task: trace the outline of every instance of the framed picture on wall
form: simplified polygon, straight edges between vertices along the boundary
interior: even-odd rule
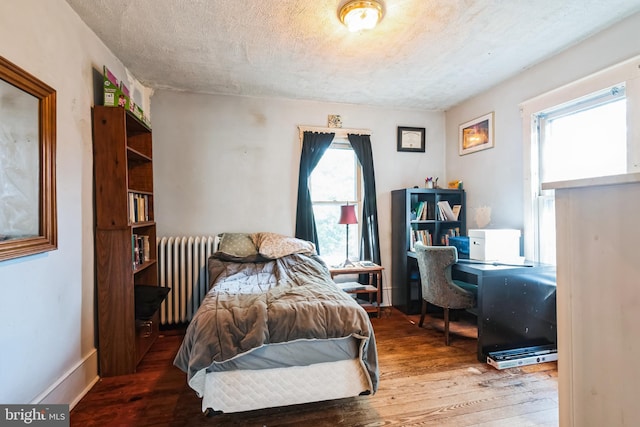
[[[34,76],[0,56],[0,103],[2,110],[0,117],[0,198],[0,261],[50,251],[57,249],[56,170],[56,102],[57,92]]]
[[[494,117],[494,113],[492,112],[462,124],[459,127],[459,155],[464,155],[494,147],[494,130],[493,125]]]
[[[414,152],[425,152],[425,128],[409,127],[397,127],[397,151]]]

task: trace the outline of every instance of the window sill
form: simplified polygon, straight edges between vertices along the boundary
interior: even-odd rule
[[[551,190],[586,187],[623,184],[640,182],[640,173],[627,173],[629,174],[624,174],[598,177],[573,180],[550,182],[546,182],[541,185],[543,190]]]

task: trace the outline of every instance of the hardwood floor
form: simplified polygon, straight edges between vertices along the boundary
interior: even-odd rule
[[[175,331],[161,335],[141,364],[136,374],[101,379],[71,412],[71,426],[125,425],[132,426],[423,426],[558,426],[557,366],[555,362],[499,371],[476,360],[475,329],[470,321],[463,319],[451,323],[451,347],[444,346],[441,318],[427,316],[423,329],[417,326],[419,316],[407,316],[396,310],[388,309],[381,319],[372,318],[378,346],[380,375],[380,386],[376,395],[240,413],[215,415],[208,418],[202,414],[199,399],[186,383],[186,376],[171,364],[183,336]]]

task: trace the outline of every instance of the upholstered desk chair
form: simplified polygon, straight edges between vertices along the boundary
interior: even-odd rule
[[[476,304],[477,286],[472,284],[452,279],[451,272],[451,266],[458,261],[457,250],[454,246],[427,246],[416,242],[415,249],[421,279],[422,295],[422,308],[419,327],[423,325],[427,304],[427,302],[444,309],[444,322],[445,344],[449,346],[449,309],[472,309]]]

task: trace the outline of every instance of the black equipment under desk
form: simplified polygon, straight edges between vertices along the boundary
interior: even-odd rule
[[[452,276],[456,279],[478,284],[477,314],[478,318],[478,337],[477,356],[479,361],[486,362],[486,357],[489,352],[542,345],[557,344],[556,297],[556,273],[555,266],[529,262],[522,265],[509,265],[461,259],[452,266]]]

